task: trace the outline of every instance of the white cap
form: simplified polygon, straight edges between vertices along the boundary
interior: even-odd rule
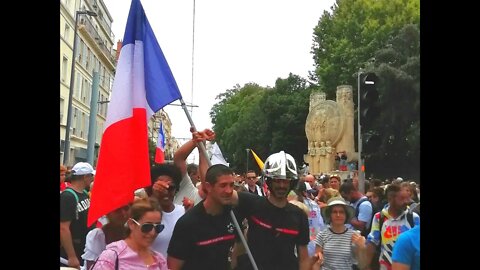
[[[94,174],[94,172],[95,172],[93,168],[89,163],[85,162],[78,162],[77,165],[76,163],[72,169],[73,176],[74,175],[81,175]]]

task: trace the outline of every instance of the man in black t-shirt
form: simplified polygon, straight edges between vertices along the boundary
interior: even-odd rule
[[[79,162],[72,168],[71,185],[60,194],[60,239],[61,243],[60,250],[60,257],[68,260],[68,266],[77,268],[84,263],[81,257],[84,251],[86,236],[92,227],[87,227],[87,222],[88,210],[90,206],[90,199],[85,190],[86,187],[89,186],[93,179],[93,174],[94,170],[90,164],[83,162]]]
[[[184,214],[176,223],[170,243],[167,251],[168,255],[167,260],[169,269],[174,270],[181,269],[185,270],[194,269],[224,270],[230,268],[229,255],[233,246],[237,234],[230,216],[230,207],[234,185],[234,175],[232,170],[226,166],[221,164],[211,166],[208,170],[207,169],[205,187],[208,192],[206,198]],[[200,154],[200,164],[204,158]]]
[[[295,161],[291,155],[283,151],[268,156],[263,169],[263,174],[270,191],[269,198],[252,195],[248,193],[234,193],[234,204],[239,204],[235,210],[239,216],[248,218],[247,242],[259,270],[286,270],[307,269],[311,268],[307,247],[309,240],[309,233],[308,218],[304,211],[287,201],[287,195],[296,185],[298,181],[298,176]],[[238,269],[253,269],[248,258],[244,256],[238,259]],[[241,248],[241,244],[236,242],[236,247]]]

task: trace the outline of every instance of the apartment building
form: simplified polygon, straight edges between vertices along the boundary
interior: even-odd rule
[[[113,46],[115,38],[110,26],[113,20],[102,0],[60,0],[60,7],[60,141],[60,162],[63,163],[64,158],[65,136],[67,121],[71,76],[74,75],[70,132],[70,142],[69,157],[65,164],[72,165],[78,162],[87,160],[87,147],[92,98],[96,103],[97,111],[94,119],[95,123],[92,129],[95,134],[95,158],[97,154],[103,131],[103,127],[106,120],[108,102],[115,71],[116,61]],[[92,85],[94,72],[98,73],[98,89],[92,97]],[[77,38],[77,43],[75,51],[75,59],[74,69],[72,73],[72,65],[75,34]],[[76,14],[77,11],[85,12],[90,10],[91,14]],[[75,24],[77,22],[77,29],[75,33]]]

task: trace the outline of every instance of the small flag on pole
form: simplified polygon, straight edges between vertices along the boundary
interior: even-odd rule
[[[165,158],[164,154],[165,148],[165,137],[164,133],[163,124],[164,123],[160,122],[159,133],[157,140],[157,143],[155,155],[155,160],[154,158],[155,163],[161,164],[165,162]]]
[[[91,192],[91,203],[88,212],[87,224],[91,225],[104,215],[133,201],[135,190],[151,185],[147,122],[153,114],[168,104],[182,97],[169,66],[148,21],[140,0],[132,0],[126,26],[125,32],[114,79],[105,127],[101,142],[94,187]]]
[[[264,163],[263,162],[252,149],[250,149],[260,169],[262,170],[264,166]]]
[[[212,154],[210,159],[212,164],[213,165],[218,164],[222,164],[226,166],[229,166],[229,163],[225,160],[221,151],[217,143],[215,142],[212,146]]]

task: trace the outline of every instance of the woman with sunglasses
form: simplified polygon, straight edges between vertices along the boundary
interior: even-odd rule
[[[162,254],[151,249],[152,244],[158,235],[165,228],[161,223],[162,215],[160,206],[157,200],[153,198],[147,199],[139,199],[134,202],[130,209],[130,217],[126,224],[127,226],[127,236],[125,240],[116,241],[106,246],[106,250],[103,251],[92,269],[95,270],[111,270],[115,269],[124,270],[137,270],[141,269],[160,270],[168,270],[166,260]]]

